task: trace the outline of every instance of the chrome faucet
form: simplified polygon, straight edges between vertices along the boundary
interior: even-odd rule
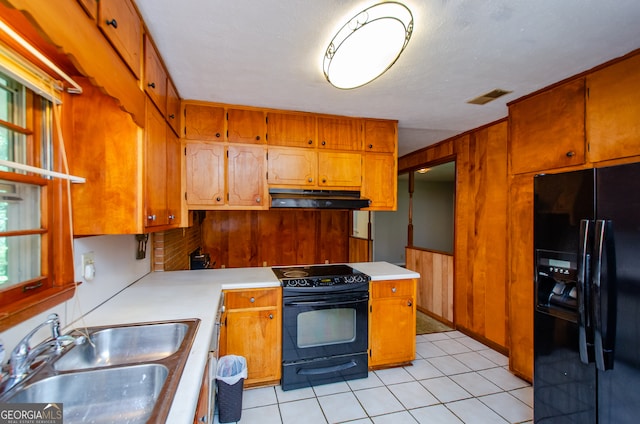
[[[26,335],[11,352],[9,363],[9,377],[14,384],[21,380],[28,375],[32,362],[46,351],[53,348],[55,353],[60,353],[66,343],[72,342],[77,343],[82,342],[79,338],[75,338],[71,336],[60,336],[60,320],[58,315],[54,313],[49,315],[46,321],[40,324]],[[41,343],[33,348],[30,347],[30,340],[34,334],[46,325],[51,325],[51,338]]]

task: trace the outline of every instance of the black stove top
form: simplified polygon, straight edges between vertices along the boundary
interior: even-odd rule
[[[333,264],[331,265],[289,266],[290,267],[272,267],[273,272],[282,282],[284,287],[314,287],[350,284],[368,282],[371,277],[346,265],[340,264]]]

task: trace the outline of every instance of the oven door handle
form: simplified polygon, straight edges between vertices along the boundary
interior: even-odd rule
[[[297,374],[302,375],[321,375],[326,374],[343,371],[357,366],[358,364],[353,360],[349,361],[349,362],[328,367],[316,368],[301,369],[297,371]]]
[[[335,306],[368,302],[368,296],[356,299],[350,298],[344,298],[335,301],[326,299],[322,300],[308,301],[301,301],[291,300],[289,301],[285,300],[284,303],[285,306]]]

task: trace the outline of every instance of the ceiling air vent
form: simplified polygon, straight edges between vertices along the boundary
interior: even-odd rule
[[[513,91],[509,91],[501,89],[495,89],[491,91],[466,102],[472,104],[483,105],[496,99],[507,94],[511,93]]]

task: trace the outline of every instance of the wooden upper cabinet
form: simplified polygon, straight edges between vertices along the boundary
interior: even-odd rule
[[[213,143],[207,143],[187,142],[185,147],[186,191],[186,202],[188,206],[197,206],[201,207],[208,206],[225,205],[225,149],[223,144]]]
[[[228,108],[227,113],[227,138],[229,142],[245,143],[266,144],[266,127],[265,112],[258,110],[249,110]]]
[[[172,128],[176,135],[180,135],[180,99],[176,89],[171,80],[167,78],[167,90],[166,115],[166,119],[170,126]]]
[[[397,162],[394,154],[372,153],[363,153],[363,159],[361,197],[368,199],[372,202],[368,210],[396,210],[397,206]]]
[[[229,145],[227,154],[228,168],[228,204],[231,206],[240,206],[265,208],[269,207],[267,186],[266,181],[266,148],[262,146],[249,146]]]
[[[510,173],[514,174],[547,170],[581,164],[585,163],[585,78],[580,78],[558,86],[513,104],[509,105],[510,139]]]
[[[397,143],[397,121],[364,119],[364,150],[367,152],[378,152],[393,153],[396,151]]]
[[[166,177],[167,173],[166,124],[162,116],[155,107],[148,102],[147,107],[147,115],[145,131],[146,167],[146,193],[145,197],[146,211],[146,227],[168,225],[167,199],[166,195],[167,189],[167,182]]]
[[[318,186],[323,187],[335,187],[359,189],[362,182],[362,159],[360,153],[328,152],[318,152]]]
[[[317,173],[317,154],[315,150],[297,148],[269,147],[268,152],[268,181],[269,185],[276,186],[282,185],[289,186],[299,186],[308,187],[316,185]]]
[[[318,117],[318,147],[322,149],[349,150],[362,150],[362,140],[361,121],[360,119],[344,117]]]
[[[224,107],[194,104],[186,104],[184,110],[184,116],[185,138],[191,140],[216,141],[224,141],[225,119],[225,112]]]
[[[269,112],[267,115],[267,126],[268,144],[276,146],[304,147],[311,148],[316,147],[316,117],[310,114],[299,114],[287,113]]]
[[[113,45],[132,72],[139,80],[141,74],[143,33],[142,22],[135,8],[130,0],[110,0],[98,2],[99,10],[98,26]]]
[[[181,167],[182,149],[180,141],[176,134],[169,125],[165,125],[166,137],[166,154],[167,158],[166,171],[166,191],[167,201],[168,225],[180,225],[182,220],[182,202]]]
[[[78,2],[82,7],[88,15],[90,17],[95,21],[96,19],[97,21],[98,11],[98,1],[96,0],[78,0]]]
[[[589,147],[589,161],[595,162],[632,156],[640,155],[640,55],[635,55],[625,60],[599,70],[587,76],[587,87],[586,122],[587,140]]]
[[[145,36],[145,45],[144,78],[143,82],[145,91],[149,97],[161,112],[163,116],[166,116],[167,108],[167,76],[159,55],[149,37]]]

